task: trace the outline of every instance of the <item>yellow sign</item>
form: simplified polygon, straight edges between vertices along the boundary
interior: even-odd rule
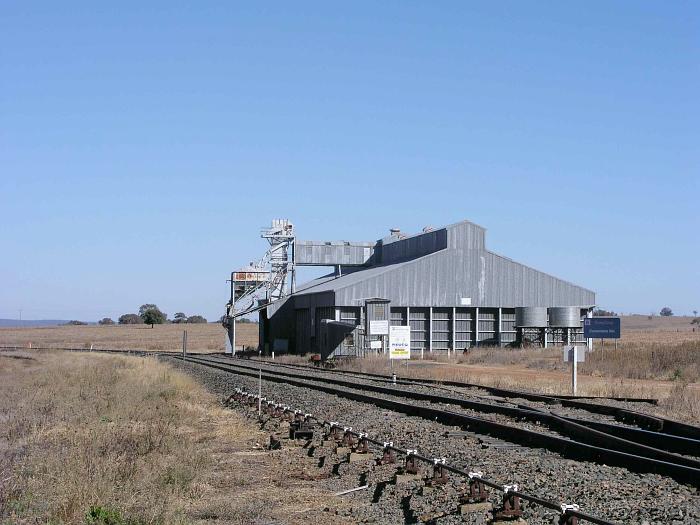
[[[410,359],[410,326],[390,326],[389,341],[390,359]]]

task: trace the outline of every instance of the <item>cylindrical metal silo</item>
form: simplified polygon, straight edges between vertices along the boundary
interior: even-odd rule
[[[547,327],[547,307],[519,307],[515,309],[516,327],[531,328],[543,328]]]
[[[549,326],[559,328],[578,328],[581,326],[580,307],[568,306],[570,307],[549,307]]]

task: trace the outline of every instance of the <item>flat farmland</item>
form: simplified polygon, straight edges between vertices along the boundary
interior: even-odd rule
[[[700,325],[692,323],[694,317],[684,316],[672,316],[668,317],[636,315],[621,316],[622,343],[641,343],[645,342],[662,343],[671,343],[687,341],[700,341]]]
[[[124,349],[158,351],[181,351],[183,331],[187,330],[188,352],[209,352],[224,351],[226,331],[218,322],[205,324],[172,324],[156,325],[152,328],[148,325],[66,326],[31,328],[0,328],[0,346],[12,345],[25,347],[68,348],[86,348],[100,349]],[[237,323],[237,348],[241,345],[257,347],[258,341],[258,323]]]

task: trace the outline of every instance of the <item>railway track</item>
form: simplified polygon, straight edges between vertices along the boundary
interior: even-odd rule
[[[531,421],[546,425],[574,438],[581,435],[580,425],[621,439],[608,443],[608,436],[599,436],[594,431],[591,435],[605,446],[611,446],[619,450],[631,452],[630,443],[637,444],[679,454],[694,456],[700,454],[700,441],[671,433],[651,431],[627,426],[611,424],[605,421],[596,421],[579,417],[570,417],[547,411],[546,408],[559,399],[551,396],[540,396],[536,398],[540,407],[527,405],[494,403],[493,398],[475,396],[488,402],[473,401],[460,396],[461,392],[450,391],[450,396],[410,392],[406,391],[398,394],[414,399],[460,406],[488,413],[498,413],[519,419]],[[655,451],[639,448],[638,453],[676,462],[686,463],[686,459],[667,455],[654,456]],[[365,388],[376,392],[397,395],[397,388],[381,388],[365,382]],[[397,385],[422,387],[426,390],[435,390],[436,386],[426,387],[426,383],[417,382],[412,380],[404,381],[396,381]],[[303,366],[305,375],[293,375],[293,377],[308,377],[309,370],[318,375],[327,375],[317,369]],[[371,379],[386,383],[393,383],[392,379],[384,376],[370,375]],[[575,407],[578,412],[588,412],[589,404]],[[350,381],[336,381],[335,385],[352,386]],[[274,365],[268,362],[258,362],[262,365],[290,368],[286,365]],[[522,397],[520,392],[504,391],[518,399]],[[687,463],[698,468],[700,464],[691,461]],[[454,383],[471,388],[475,385]],[[223,358],[220,362],[228,363],[231,359]],[[593,406],[593,413],[598,414],[597,406]],[[359,377],[366,378],[367,374],[360,374]],[[542,402],[542,397],[546,397],[546,402]]]
[[[495,403],[488,403],[452,396],[437,395],[369,383],[358,383],[346,379],[310,378],[308,373],[303,374],[285,370],[275,370],[268,364],[250,364],[228,358],[188,355],[186,360],[223,371],[256,378],[260,373],[265,381],[288,384],[299,387],[308,388],[411,415],[491,436],[525,446],[542,448],[579,461],[591,461],[621,467],[635,472],[654,473],[671,477],[681,482],[700,486],[700,461],[688,455],[698,453],[700,442],[680,436],[600,423],[595,424],[596,428],[582,424],[580,419],[560,417],[544,411]],[[513,419],[513,423],[507,424],[457,411],[452,407],[460,407],[488,413],[497,413]],[[524,419],[544,425],[557,432],[544,432],[540,430],[530,430],[514,424],[516,419]],[[676,448],[688,456],[647,445],[648,441],[659,444],[668,443],[665,448]],[[611,429],[627,436],[623,438],[613,434]],[[606,428],[606,432],[597,428]]]
[[[482,390],[496,396],[507,398],[520,399],[551,405],[559,405],[564,408],[570,408],[605,416],[609,416],[622,423],[637,426],[653,432],[645,436],[649,445],[663,447],[663,442],[654,439],[654,434],[664,440],[669,436],[690,439],[688,446],[693,447],[696,441],[700,441],[700,427],[662,417],[649,415],[638,411],[609,404],[595,403],[596,400],[625,402],[639,404],[646,403],[655,405],[659,402],[655,399],[646,399],[623,397],[596,397],[538,394],[457,381],[412,378],[410,379],[397,379],[397,384],[412,385],[432,385],[436,387],[450,387]],[[390,376],[344,370],[323,370],[324,373],[337,374],[353,377],[364,377],[387,382],[394,381]],[[302,365],[269,363],[269,361],[250,359],[252,362],[286,368],[301,370],[311,373],[318,373],[319,368]],[[609,432],[619,432],[621,438],[631,435],[622,428],[618,431],[613,427],[590,422],[591,426],[602,430],[606,427]],[[667,449],[684,453],[683,445],[679,448]],[[642,440],[642,434],[638,434]]]
[[[657,416],[653,416],[637,411],[608,404],[595,403],[596,400],[608,400],[639,404],[645,403],[656,405],[659,401],[655,399],[620,397],[597,397],[538,394],[457,381],[416,378],[397,380],[397,384],[417,384],[482,390],[496,396],[507,398],[520,398],[530,401],[576,409],[611,417],[620,422],[638,426],[651,431],[665,435],[670,435],[700,441],[700,427]],[[324,373],[339,374],[352,377],[360,377],[373,378],[387,382],[392,381],[391,377],[379,374],[341,370],[323,370]],[[269,361],[249,359],[253,362],[286,368],[308,371],[319,371],[319,368],[302,365],[269,363]]]
[[[503,492],[503,502],[501,508],[495,510],[495,516],[507,519],[519,518],[523,514],[520,499],[559,513],[559,525],[576,525],[580,520],[600,525],[614,525],[614,522],[582,512],[577,504],[562,504],[518,490],[518,485],[504,485],[488,479],[480,472],[471,472],[449,465],[444,458],[432,458],[421,454],[415,449],[405,449],[394,446],[393,441],[381,440],[370,437],[367,433],[355,431],[351,428],[265,399],[261,396],[238,389],[226,402],[233,400],[249,406],[258,406],[258,411],[264,410],[270,416],[288,420],[292,423],[290,434],[293,439],[300,428],[305,438],[309,438],[308,430],[313,423],[324,431],[323,440],[334,439],[336,446],[354,449],[356,454],[368,454],[370,447],[380,450],[382,455],[378,460],[379,465],[396,463],[397,456],[405,456],[405,464],[402,471],[410,475],[416,475],[420,471],[416,462],[421,462],[432,467],[432,477],[426,481],[432,485],[444,485],[447,481],[448,473],[455,474],[469,481],[468,489],[463,492],[460,499],[465,505],[479,506],[488,502],[486,487]]]
[[[502,509],[506,499],[521,495],[526,504],[526,517],[530,523],[552,523],[552,511],[558,514],[561,523],[574,523],[573,518],[596,523],[700,523],[700,498],[692,439],[670,432],[649,431],[636,422],[614,421],[621,416],[594,407],[588,411],[572,407],[568,414],[561,414],[562,403],[550,395],[526,400],[519,391],[494,391],[460,383],[450,386],[428,382],[398,380],[395,386],[390,377],[315,370],[308,367],[257,362],[215,355],[188,355],[185,363],[176,352],[166,356],[158,352],[130,351],[134,355],[163,356],[227,398],[237,386],[256,393],[260,367],[267,397],[285,400],[282,404],[265,401],[269,416],[264,428],[275,425],[273,413],[290,415],[285,405],[315,413],[317,429],[329,435],[333,418],[345,420],[334,428],[356,427],[348,437],[360,442],[360,427],[373,436],[375,449],[392,439],[397,455],[427,464],[427,469],[443,469],[459,478],[481,470],[489,475],[485,486],[497,489],[514,482],[530,490],[510,488],[501,495],[491,494],[490,502]],[[452,488],[435,492],[452,498],[451,507],[415,487],[409,490],[381,477],[387,474],[380,466],[353,470],[353,465],[314,442],[308,445],[308,456],[332,462],[333,473],[304,479],[319,479],[333,490],[344,489],[357,473],[359,488],[370,486],[375,490],[370,506],[359,492],[348,495],[362,522],[393,523],[423,521],[425,516],[444,516],[426,522],[443,525],[460,522],[482,523],[481,518],[454,515],[455,488],[465,488],[451,477]],[[644,436],[674,444],[655,448],[646,456],[586,443],[582,436],[569,435],[552,423],[557,419],[536,414],[553,412],[555,417],[576,419],[579,425],[587,412],[590,425],[615,427],[618,431],[632,433],[631,445],[644,445]],[[558,501],[579,503],[586,513],[557,511]],[[660,452],[670,453],[666,461],[653,456]],[[435,458],[446,458],[448,462],[435,464]],[[589,406],[591,401],[572,400]],[[422,397],[432,392],[436,399]],[[644,477],[633,472],[649,472]]]
[[[514,426],[502,425],[508,434],[501,439],[477,422],[461,418],[460,408],[395,397],[364,390],[364,383],[353,389],[329,383],[326,376],[339,374],[316,374],[305,369],[304,379],[280,375],[286,366],[276,370],[262,369],[263,394],[267,397],[268,411],[283,411],[286,405],[312,413],[325,422],[341,419],[340,428],[354,427],[357,439],[360,431],[367,432],[379,442],[391,441],[400,451],[417,450],[431,462],[436,457],[448,458],[446,463],[465,473],[482,470],[496,485],[518,483],[522,492],[546,501],[578,503],[588,516],[606,522],[631,523],[669,523],[674,520],[691,523],[700,517],[700,499],[696,490],[688,484],[679,484],[667,475],[652,474],[638,475],[639,470],[621,462],[619,468],[591,456],[569,455],[577,446],[572,439],[558,438],[573,448],[566,451],[527,442]],[[354,465],[328,451],[316,442],[308,446],[308,452],[334,468],[329,482],[333,490],[346,487],[357,474],[357,487],[369,484],[376,494],[365,514],[358,512],[360,517],[370,516],[378,523],[416,522],[421,517],[450,512],[444,501],[425,494],[418,486],[412,489],[411,507],[416,513],[392,518],[385,517],[397,503],[406,512],[408,491],[394,481],[388,481],[380,467],[371,467],[370,473],[353,470]],[[177,360],[175,364],[227,397],[236,386],[251,392],[258,392],[258,364],[215,356],[187,356],[188,363]],[[552,523],[551,506],[541,507],[534,502],[526,506],[525,518],[531,523]],[[484,523],[476,517],[445,517],[428,523]],[[368,499],[356,494],[352,508],[366,504]],[[455,414],[443,420],[431,409]],[[321,472],[310,470],[311,479],[326,479]],[[537,427],[530,435],[542,434],[545,429]],[[499,507],[502,501],[491,496],[491,502]],[[454,507],[455,492],[448,490]],[[381,386],[394,386],[382,380]],[[195,363],[198,359],[210,363]]]

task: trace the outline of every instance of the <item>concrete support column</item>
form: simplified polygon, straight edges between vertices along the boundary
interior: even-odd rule
[[[475,321],[474,333],[475,342],[474,340],[474,346],[477,347],[479,346],[479,309],[477,306],[475,309],[475,316],[474,323]]]
[[[503,308],[499,307],[497,313],[497,335],[498,347],[502,346],[502,309]]]
[[[408,327],[409,325],[409,332],[410,330],[410,307],[406,306],[406,321]],[[412,347],[412,332],[409,337],[409,346]],[[421,353],[422,355],[422,351],[421,349]]]
[[[452,307],[451,318],[451,340],[450,344],[454,353],[456,350],[456,307]]]
[[[428,324],[428,330],[429,348],[429,352],[432,353],[433,351],[433,341],[432,332],[433,312],[433,306],[429,307]]]

